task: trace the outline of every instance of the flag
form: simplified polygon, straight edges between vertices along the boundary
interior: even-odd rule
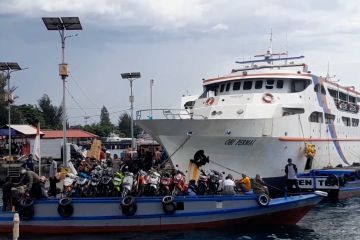
[[[41,177],[41,161],[40,144],[40,123],[38,123],[36,135],[34,143],[33,148],[32,154],[34,159],[35,160],[39,161],[39,174]]]

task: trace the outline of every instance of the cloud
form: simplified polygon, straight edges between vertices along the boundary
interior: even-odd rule
[[[220,23],[218,24],[217,24],[209,29],[210,30],[206,30],[203,32],[212,32],[227,31],[229,28],[230,27],[225,24]]]

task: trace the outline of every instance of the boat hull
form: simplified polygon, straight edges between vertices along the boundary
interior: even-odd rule
[[[289,157],[297,166],[299,171],[305,170],[307,160],[304,154],[304,143],[307,139],[299,137],[299,127],[289,124],[292,122],[299,123],[298,117],[294,115],[275,119],[174,119],[140,120],[136,121],[143,129],[154,137],[166,148],[174,165],[178,165],[179,169],[187,173],[187,179],[191,179],[197,174],[193,174],[189,161],[194,158],[194,154],[199,150],[203,150],[210,160],[203,168],[216,170],[220,172],[231,173],[235,178],[240,178],[242,172],[252,177],[259,173],[263,178],[283,177],[285,175],[284,168]],[[335,166],[352,164],[354,160],[350,152],[343,151],[343,149],[354,149],[354,153],[359,151],[359,141],[345,140],[333,140],[327,136],[327,129],[324,128],[319,136],[315,136],[309,141],[316,141],[317,153],[311,168],[319,169],[330,165]]]
[[[219,227],[240,224],[295,224],[312,208],[324,197],[313,194],[283,198],[271,199],[269,206],[260,206],[257,202],[255,194],[240,196],[215,196],[193,197],[175,197],[178,210],[173,214],[165,213],[162,208],[161,198],[156,197],[152,198],[136,198],[136,202],[138,209],[135,215],[129,217],[124,215],[119,208],[120,204],[120,199],[73,199],[74,215],[68,218],[63,218],[59,216],[56,210],[58,205],[57,200],[43,200],[35,202],[35,214],[32,220],[20,222],[20,231],[25,233],[56,233],[123,232],[153,231],[172,230],[207,228]],[[0,232],[12,232],[12,217],[14,213],[10,212],[4,212],[0,214]]]

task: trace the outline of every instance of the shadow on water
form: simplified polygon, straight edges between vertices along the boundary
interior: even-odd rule
[[[235,227],[211,229],[212,230],[204,230],[173,232],[162,232],[105,234],[58,235],[22,235],[20,239],[36,239],[40,240],[44,239],[59,240],[77,240],[84,239],[88,240],[99,239],[109,240],[111,239],[128,240],[132,239],[161,240],[213,240],[234,239],[238,240],[267,239],[295,239],[293,240],[302,239],[306,240],[321,239],[340,239],[344,240],[353,239],[360,239],[360,230],[359,226],[360,218],[360,198],[354,198],[348,200],[322,203],[318,205],[311,211],[295,226],[250,226],[238,225]],[[11,235],[0,236],[0,239],[11,239]]]

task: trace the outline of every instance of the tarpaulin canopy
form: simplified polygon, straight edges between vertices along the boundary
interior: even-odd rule
[[[0,136],[8,136],[9,134],[9,129],[0,129]],[[16,131],[14,129],[11,129],[10,133],[11,131],[11,136],[15,136],[16,135]]]

